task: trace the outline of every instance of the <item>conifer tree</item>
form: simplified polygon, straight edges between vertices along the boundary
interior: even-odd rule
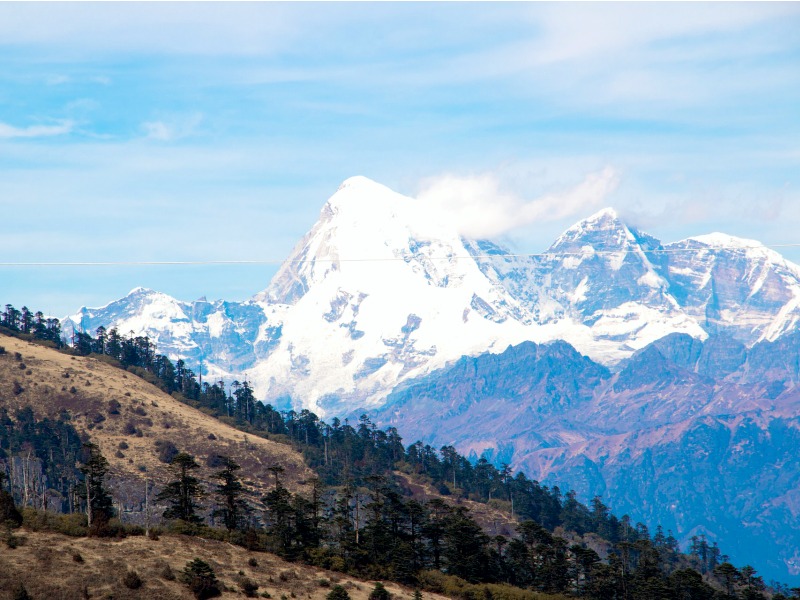
[[[327,595],[325,600],[350,600],[349,594],[343,586],[339,585],[335,585]]]
[[[85,478],[79,489],[79,494],[86,502],[87,524],[89,528],[101,528],[113,515],[113,505],[112,500],[104,486],[104,479],[109,467],[108,462],[102,454],[97,444],[90,442],[85,442],[82,447],[83,459],[79,469]]]
[[[219,583],[211,566],[200,558],[196,558],[187,564],[182,573],[181,578],[188,586],[198,600],[202,600],[222,595],[219,588]]]
[[[213,511],[214,518],[222,518],[223,523],[228,531],[233,531],[241,528],[248,509],[247,505],[243,499],[244,487],[236,473],[241,467],[229,457],[221,457],[223,469],[213,476],[221,482],[216,486],[216,495],[219,499],[221,506]]]
[[[190,473],[200,467],[193,456],[182,451],[174,457],[170,463],[177,478],[166,485],[157,496],[157,501],[167,501],[171,505],[162,513],[166,519],[177,519],[192,523],[201,523],[202,519],[196,512],[199,507],[198,501],[206,496],[199,480]]]
[[[0,471],[0,526],[17,527],[21,526],[23,520],[22,516],[16,507],[12,495],[3,489],[3,483],[5,476],[4,472]]]
[[[369,596],[369,600],[391,600],[391,595],[381,582],[376,582],[374,587]]]

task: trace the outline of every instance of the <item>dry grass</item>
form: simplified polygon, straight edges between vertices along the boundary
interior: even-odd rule
[[[323,600],[331,588],[320,585],[321,580],[344,586],[354,600],[365,600],[375,584],[313,567],[286,562],[273,555],[253,552],[226,543],[183,536],[162,536],[156,541],[143,537],[130,537],[119,540],[92,538],[72,538],[56,534],[21,530],[15,534],[25,539],[24,543],[13,551],[4,547],[0,551],[0,600],[10,599],[19,584],[23,584],[33,599],[76,600],[83,597],[125,599],[131,598],[188,599],[193,597],[180,581],[166,578],[165,573],[180,574],[187,562],[197,557],[210,564],[225,588],[222,598],[243,597],[238,583],[243,576],[259,584],[258,595],[267,592],[275,600],[296,598]],[[413,598],[413,590],[386,581],[385,586],[398,600]],[[137,590],[128,589],[121,580],[129,570],[136,571],[144,584]],[[425,592],[422,596],[427,600],[438,600],[446,597]]]
[[[260,497],[270,486],[273,477],[267,469],[275,464],[284,467],[284,484],[295,492],[303,489],[302,482],[312,475],[299,454],[287,445],[246,434],[178,401],[135,375],[92,358],[70,356],[42,346],[0,334],[0,343],[7,351],[0,356],[0,405],[12,413],[29,404],[38,417],[57,417],[63,410],[68,412],[76,429],[98,444],[111,467],[109,480],[116,486],[115,500],[134,503],[140,501],[146,478],[160,486],[170,477],[166,465],[159,460],[155,443],[160,440],[172,442],[178,449],[193,454],[203,467],[199,477],[208,479],[217,469],[206,464],[208,459],[218,454],[230,456],[241,465],[243,478],[254,491],[254,497]]]
[[[490,535],[500,535],[509,536],[515,533],[518,522],[509,512],[495,508],[491,505],[464,499],[441,495],[433,486],[396,470],[394,474],[401,486],[410,493],[415,500],[423,502],[434,498],[439,499],[451,506],[468,508],[471,517]]]

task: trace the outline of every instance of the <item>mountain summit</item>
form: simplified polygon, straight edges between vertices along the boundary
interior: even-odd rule
[[[725,333],[748,347],[760,340],[773,340],[796,327],[800,314],[800,268],[755,242],[710,234],[666,245],[629,225],[610,207],[568,228],[542,256],[518,257],[492,241],[464,239],[443,214],[430,214],[420,202],[363,177],[348,178],[323,206],[318,221],[297,244],[268,287],[246,302],[180,302],[157,292],[134,290],[129,296],[98,309],[83,309],[69,319],[78,327],[116,326],[122,333],[146,334],[156,341],[159,351],[187,362],[212,377],[250,379],[260,398],[313,409],[321,414],[343,414],[362,406],[378,406],[398,383],[430,372],[467,355],[501,351],[524,341],[542,343],[561,338],[597,362],[611,368],[651,342],[677,331],[702,340],[710,333]]]

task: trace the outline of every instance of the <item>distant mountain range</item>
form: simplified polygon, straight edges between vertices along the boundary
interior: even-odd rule
[[[659,523],[677,533],[684,544],[693,535],[705,534],[738,560],[753,562],[761,571],[781,580],[800,575],[800,464],[797,460],[800,435],[800,332],[770,342],[762,341],[749,349],[731,337],[717,334],[703,342],[684,334],[671,334],[651,344],[625,361],[622,369],[614,374],[561,341],[540,345],[527,342],[500,353],[462,358],[453,365],[402,386],[387,397],[387,404],[372,415],[378,424],[396,426],[406,438],[438,446],[450,445],[477,458],[482,455],[497,463],[508,463],[544,483],[575,489],[581,499],[601,495],[619,511],[650,524]]]
[[[757,242],[715,233],[666,244],[628,225],[611,209],[605,209],[567,229],[544,254],[518,257],[494,241],[465,239],[446,220],[428,218],[421,203],[360,176],[346,180],[323,207],[319,220],[297,245],[266,289],[244,302],[184,302],[142,287],[101,308],[82,309],[62,324],[93,331],[100,325],[151,337],[160,352],[184,360],[208,379],[249,379],[260,398],[283,407],[308,408],[325,417],[371,413],[380,425],[394,424],[407,441],[419,439],[434,445],[453,444],[461,451],[518,467],[542,481],[574,488],[585,498],[600,493],[616,510],[652,524],[659,521],[685,539],[704,532],[743,562],[751,561],[770,577],[800,576],[800,467],[795,459],[800,440],[800,268]]]
[[[398,194],[361,176],[347,179],[323,207],[319,220],[297,245],[266,289],[244,302],[206,301],[184,302],[142,287],[102,308],[84,308],[64,321],[66,330],[71,325],[90,331],[113,324],[123,333],[147,334],[170,358],[182,358],[211,378],[248,378],[261,398],[314,409],[319,414],[341,414],[360,407],[378,407],[397,384],[441,368],[464,355],[498,352],[524,341],[545,342],[561,338],[600,364],[613,368],[640,348],[672,332],[686,333],[698,339],[722,332],[748,346],[794,331],[800,317],[800,269],[757,242],[714,233],[666,245],[624,223],[612,209],[605,209],[571,227],[541,256],[519,257],[492,241],[463,239],[450,223],[430,220],[419,201]]]

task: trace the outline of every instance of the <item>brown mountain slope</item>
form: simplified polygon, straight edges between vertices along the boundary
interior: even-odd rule
[[[55,417],[65,411],[69,414],[76,429],[98,445],[110,464],[109,481],[115,501],[124,508],[140,505],[143,496],[145,479],[162,486],[170,477],[169,468],[159,460],[156,442],[171,442],[180,450],[193,454],[202,466],[199,476],[207,481],[217,469],[210,459],[219,454],[230,456],[242,466],[242,476],[256,497],[261,497],[275,479],[267,468],[277,464],[284,468],[283,483],[295,492],[304,487],[302,482],[314,474],[305,466],[300,454],[287,445],[246,434],[178,401],[135,375],[94,358],[70,356],[42,346],[0,334],[0,345],[7,351],[0,355],[0,405],[13,414],[23,406],[30,405],[38,417]]]
[[[21,583],[33,599],[72,600],[87,597],[93,598],[178,600],[195,598],[179,580],[171,580],[168,572],[178,577],[188,561],[199,558],[210,564],[224,587],[222,598],[244,598],[239,583],[245,577],[259,585],[258,594],[268,593],[274,600],[293,598],[322,600],[336,583],[345,587],[353,600],[366,600],[374,584],[343,575],[296,563],[288,563],[273,555],[253,552],[222,542],[186,536],[163,536],[155,541],[142,536],[113,540],[105,538],[73,538],[58,534],[21,530],[14,533],[24,542],[14,550],[0,546],[0,600],[11,599]],[[397,600],[411,599],[414,591],[386,581],[385,586]],[[143,586],[133,590],[124,585],[123,578],[129,570],[137,571]],[[438,600],[446,597],[424,592],[424,600]]]

